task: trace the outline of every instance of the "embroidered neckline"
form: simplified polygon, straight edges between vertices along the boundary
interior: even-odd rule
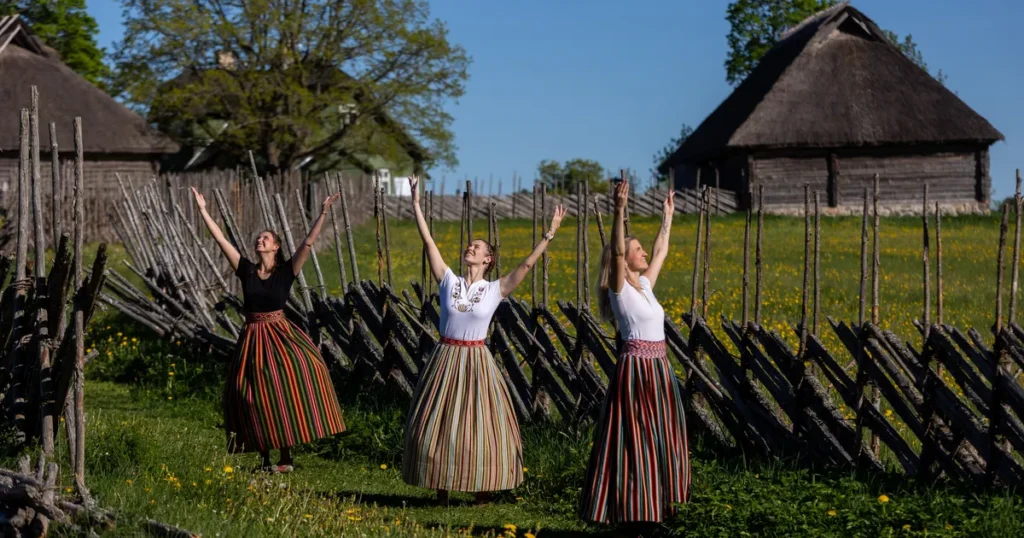
[[[451,294],[451,306],[456,310],[463,313],[472,312],[475,305],[481,301],[486,287],[486,283],[476,289],[468,299],[463,296],[463,287],[467,287],[467,291],[472,288],[477,283],[471,284],[465,283],[465,279],[459,276]]]

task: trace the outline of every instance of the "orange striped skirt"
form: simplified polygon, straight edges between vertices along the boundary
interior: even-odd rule
[[[318,350],[306,333],[287,320],[282,311],[248,314],[230,365],[223,400],[224,418],[230,452],[258,452],[305,443],[345,431],[342,414],[327,367]]]
[[[407,484],[425,488],[470,492],[509,490],[516,487],[524,480],[520,432],[510,394],[497,364],[483,342],[461,342],[444,339],[437,346],[421,374],[411,406],[405,434],[403,468],[403,478]]]

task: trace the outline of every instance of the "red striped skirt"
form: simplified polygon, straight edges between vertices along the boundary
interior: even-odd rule
[[[287,320],[282,311],[248,314],[230,365],[223,400],[225,426],[228,437],[228,447],[231,452],[249,452],[288,447],[343,432],[346,426],[327,367],[318,350],[306,333]]]
[[[408,484],[424,488],[471,492],[508,490],[516,487],[524,480],[520,432],[510,394],[497,364],[483,342],[466,342],[444,339],[437,346],[422,372],[410,408],[404,441],[403,478]]]
[[[593,446],[583,488],[580,515],[585,520],[607,524],[630,522],[661,521],[676,511],[672,505],[687,502],[689,495],[690,469],[684,409],[677,381],[667,357],[665,343],[629,340],[621,353],[604,402],[602,414],[596,429]]]

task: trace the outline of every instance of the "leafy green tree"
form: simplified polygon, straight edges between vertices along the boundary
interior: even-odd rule
[[[837,0],[735,0],[728,5],[726,19],[731,27],[727,38],[729,51],[725,64],[727,82],[735,86],[742,82],[756,66],[759,61],[776,43],[784,31],[820,11],[836,4]],[[927,66],[921,53],[909,34],[901,40],[893,31],[885,30],[886,34],[908,58],[927,71]],[[940,69],[935,76],[940,83],[944,83],[946,78]]]
[[[586,159],[576,158],[567,161],[563,164],[553,160],[543,160],[538,166],[538,176],[542,184],[546,185],[549,192],[557,193],[574,194],[578,192],[580,182],[586,182],[589,186],[591,192],[607,192],[608,187],[603,168],[597,161]]]
[[[99,30],[97,22],[86,10],[86,0],[21,0],[17,1],[0,1],[0,16],[19,13],[35,33],[46,45],[55,50],[66,65],[92,83],[102,88],[110,70],[104,62],[105,51],[98,46],[96,39]]]
[[[671,156],[694,131],[692,127],[684,123],[681,127],[679,135],[674,138],[654,155],[653,160],[653,167],[649,170],[656,183],[661,183],[668,180],[669,175],[667,171],[664,173],[659,172],[658,168]]]
[[[242,156],[251,149],[269,169],[287,169],[306,158],[343,153],[383,155],[398,151],[400,132],[386,132],[389,124],[412,136],[428,152],[430,164],[456,165],[452,118],[444,106],[463,95],[470,58],[462,47],[449,41],[446,24],[430,18],[429,5],[423,0],[308,0],[301,2],[244,2],[221,0],[125,0],[125,34],[113,56],[117,73],[114,92],[161,127],[186,143],[192,140],[215,145],[223,152]]]

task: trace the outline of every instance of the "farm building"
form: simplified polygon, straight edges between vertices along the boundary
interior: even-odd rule
[[[56,125],[61,160],[68,163],[73,157],[74,117],[81,117],[86,165],[84,170],[86,189],[107,189],[118,186],[112,173],[118,172],[136,177],[149,177],[158,171],[158,162],[164,155],[179,150],[175,143],[151,129],[144,119],[119,103],[62,63],[56,52],[42,43],[19,16],[0,17],[0,124],[0,191],[5,207],[16,196],[20,141],[20,110],[31,106],[31,87],[36,86],[39,93],[39,122],[41,153],[41,178],[50,178],[49,137],[48,126],[52,121]],[[48,189],[51,181],[44,181]]]
[[[820,192],[822,206],[831,214],[861,212],[864,187],[871,187],[876,172],[880,179],[880,204],[889,212],[920,212],[923,182],[929,184],[929,197],[954,213],[986,211],[990,204],[989,147],[1004,137],[992,125],[901,52],[872,20],[845,2],[812,17],[787,31],[744,81],[703,122],[659,168],[664,174],[673,171],[677,188],[693,188],[699,172],[702,184],[714,184],[716,173],[722,189],[735,190],[743,208],[750,205],[758,183],[765,185],[764,208],[780,214],[802,209],[805,183]]]
[[[387,184],[393,176],[399,186],[404,178],[414,173],[424,175],[424,169],[429,163],[430,155],[407,131],[403,126],[384,110],[361,98],[358,90],[351,102],[341,103],[324,112],[322,135],[326,140],[344,128],[351,128],[355,132],[341,138],[315,154],[303,158],[292,165],[292,169],[316,175],[327,171],[366,174],[381,171]],[[204,111],[204,119],[201,125],[179,120],[175,114],[162,112],[157,106],[150,112],[150,120],[161,126],[161,130],[181,142],[182,150],[165,161],[166,169],[172,171],[192,171],[231,168],[242,165],[248,166],[246,156],[234,154],[225,148],[218,148],[216,134],[231,126],[217,107]],[[359,85],[349,75],[333,66],[322,66],[310,83],[312,87],[354,87]],[[207,73],[203,68],[194,68],[183,72],[163,86],[162,91],[173,91],[198,80]],[[216,65],[208,69],[233,70],[237,61],[232,53],[219,50],[215,55]],[[258,165],[266,164],[258,160]]]

